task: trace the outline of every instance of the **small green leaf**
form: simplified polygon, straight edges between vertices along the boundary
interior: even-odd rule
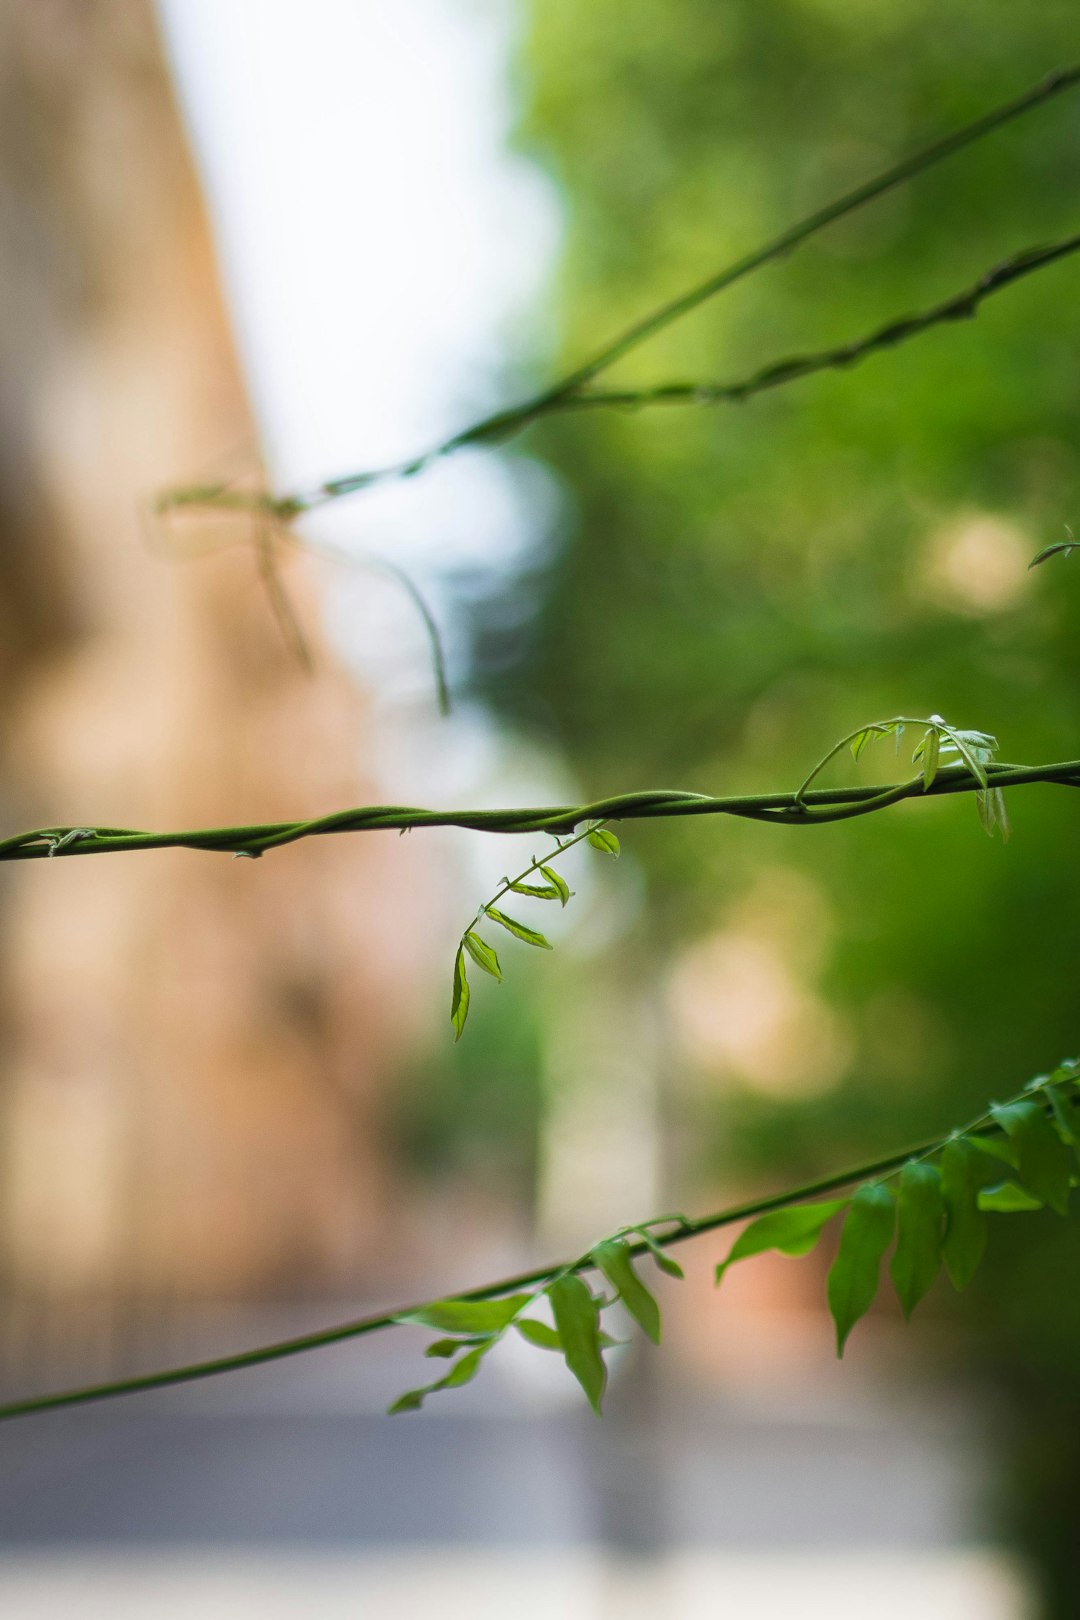
[[[1051,557],[1059,554],[1067,556],[1080,547],[1080,542],[1072,539],[1051,544],[1040,550],[1028,565],[1029,570],[1041,564]]]
[[[390,1415],[408,1411],[420,1410],[424,1399],[437,1385],[430,1385],[407,1391],[397,1398],[387,1410]]]
[[[1064,1140],[1076,1149],[1080,1143],[1080,1117],[1076,1108],[1063,1095],[1060,1088],[1055,1085],[1048,1085],[1042,1093],[1048,1101],[1059,1131]]]
[[[607,828],[599,827],[590,830],[587,835],[587,841],[595,848],[614,857],[618,857],[620,853],[620,842],[616,835]]]
[[[470,1342],[459,1338],[445,1338],[434,1341],[427,1346],[424,1352],[425,1356],[431,1358],[448,1358],[457,1354],[465,1343]]]
[[[470,990],[466,974],[464,948],[459,947],[455,961],[451,1016],[451,1021],[455,1034],[455,1041],[460,1039],[467,1019],[470,999]]]
[[[419,1410],[427,1395],[446,1389],[461,1387],[475,1377],[484,1356],[491,1349],[493,1341],[489,1340],[470,1350],[455,1363],[443,1378],[429,1385],[410,1390],[401,1395],[387,1410],[390,1415],[408,1411]]]
[[[532,1295],[521,1293],[491,1301],[473,1301],[450,1299],[431,1303],[394,1317],[395,1322],[424,1326],[438,1332],[464,1335],[489,1334],[501,1331],[530,1300]]]
[[[751,1222],[736,1240],[725,1260],[716,1266],[715,1280],[718,1285],[729,1266],[739,1260],[773,1249],[794,1257],[805,1255],[814,1248],[827,1222],[849,1203],[848,1198],[829,1201],[798,1205],[766,1214]]]
[[[853,736],[850,743],[850,748],[853,758],[857,762],[862,752],[872,739],[873,733],[870,728],[864,728]]]
[[[515,881],[509,884],[509,891],[530,897],[545,900],[551,900],[559,898],[558,891],[550,884],[539,885],[529,884],[523,881]]]
[[[559,872],[551,866],[544,864],[539,869],[541,873],[556,892],[564,908],[571,897],[571,892],[565,880]]]
[[[480,1345],[470,1350],[453,1365],[447,1374],[435,1387],[440,1389],[460,1387],[469,1382],[475,1377],[484,1356],[492,1346],[488,1343]]]
[[[464,947],[477,965],[485,972],[501,982],[503,977],[496,951],[473,931],[469,929],[463,937]]]
[[[504,928],[515,937],[530,945],[549,950],[554,949],[545,936],[510,917],[493,906],[486,906],[485,913],[490,919]]]
[[[640,1227],[631,1229],[648,1246],[651,1256],[658,1267],[669,1276],[681,1280],[685,1278],[684,1270],[674,1259],[667,1254],[647,1228]]]
[[[607,1374],[601,1351],[597,1304],[585,1283],[575,1273],[556,1278],[547,1290],[567,1365],[582,1387],[595,1412],[599,1415]]]
[[[846,1341],[854,1324],[869,1310],[877,1291],[880,1262],[893,1234],[896,1210],[891,1190],[881,1182],[860,1185],[853,1196],[842,1228],[839,1249],[827,1279],[828,1304],[836,1326],[838,1356],[842,1356]]]
[[[978,1208],[986,1212],[1011,1213],[1040,1210],[1044,1207],[1043,1202],[1013,1183],[1005,1182],[998,1186],[980,1191],[978,1195]]]
[[[623,1239],[613,1238],[600,1243],[592,1251],[592,1258],[603,1275],[616,1290],[624,1306],[654,1344],[659,1344],[661,1336],[661,1314],[656,1300],[635,1271],[629,1247]]]
[[[999,787],[976,790],[976,805],[981,824],[990,837],[996,828],[1000,829],[1003,842],[1007,842],[1011,831],[1011,827],[1005,803],[1003,791]]]
[[[551,1326],[534,1318],[524,1317],[516,1320],[514,1325],[519,1334],[529,1343],[539,1348],[561,1352],[563,1348],[561,1339],[557,1331]]]
[[[980,1134],[966,1138],[970,1146],[980,1153],[990,1156],[1014,1169],[1018,1166],[1016,1149],[1006,1136],[988,1136]]]
[[[944,1205],[939,1170],[932,1164],[910,1162],[901,1171],[897,1200],[898,1210],[898,1230],[897,1243],[891,1265],[891,1274],[904,1314],[907,1319],[931,1286],[941,1266],[944,1219]]]
[[[996,739],[987,734],[972,730],[959,730],[945,724],[939,716],[934,716],[946,740],[945,751],[957,754],[981,788],[986,789],[988,780],[985,764],[991,757],[996,746]]]
[[[922,750],[924,791],[930,788],[936,776],[938,770],[940,749],[940,737],[936,729],[932,728],[926,734]]]
[[[986,1221],[978,1206],[978,1195],[983,1188],[1001,1180],[1001,1172],[984,1152],[978,1152],[971,1142],[961,1136],[946,1143],[941,1156],[942,1187],[946,1211],[946,1227],[943,1249],[945,1265],[954,1287],[960,1291],[969,1284],[981,1260],[986,1245]]]
[[[992,1117],[1008,1135],[1016,1150],[1017,1165],[1022,1183],[1031,1193],[1062,1215],[1068,1212],[1070,1181],[1075,1162],[1073,1154],[1062,1140],[1039,1104],[1030,1099],[991,1108]]]

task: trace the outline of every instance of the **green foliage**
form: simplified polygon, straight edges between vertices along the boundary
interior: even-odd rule
[[[468,1014],[471,995],[466,972],[464,947],[459,947],[455,959],[451,1014],[451,1021],[455,1034],[455,1039],[460,1039]]]
[[[579,1382],[595,1412],[600,1415],[602,1398],[608,1376],[600,1343],[599,1303],[582,1279],[571,1272],[556,1278],[547,1291],[567,1366]]]
[[[838,1356],[842,1355],[847,1338],[853,1326],[869,1309],[876,1295],[880,1262],[892,1238],[896,1214],[894,1197],[890,1189],[880,1182],[869,1182],[859,1187],[852,1198],[842,1229],[839,1250],[827,1279],[828,1305],[836,1326]]]
[[[912,1161],[901,1170],[897,1198],[897,1241],[891,1265],[891,1276],[906,1319],[932,1286],[941,1266],[945,1210],[940,1170],[936,1164]]]
[[[994,1120],[1007,1134],[1016,1152],[1016,1164],[1022,1184],[1033,1197],[1062,1214],[1067,1214],[1071,1172],[1076,1168],[1074,1156],[1038,1103],[1033,1100],[1026,1099],[1003,1106],[993,1106],[990,1111]]]
[[[988,1215],[1012,1215],[1050,1207],[1066,1213],[1070,1188],[1080,1180],[1075,1143],[1080,1066],[1070,1060],[1005,1104],[994,1104],[971,1124],[858,1184],[850,1196],[814,1200],[795,1191],[749,1220],[714,1273],[718,1284],[733,1263],[773,1250],[797,1258],[811,1253],[832,1219],[843,1214],[838,1247],[827,1277],[826,1292],[840,1356],[854,1326],[870,1309],[878,1293],[881,1263],[896,1235],[889,1271],[905,1318],[909,1319],[944,1266],[957,1289],[967,1287],[984,1256]],[[484,1356],[513,1327],[530,1346],[560,1353],[598,1414],[608,1378],[603,1352],[615,1342],[602,1329],[602,1312],[618,1301],[653,1344],[661,1343],[661,1306],[635,1269],[634,1256],[646,1252],[672,1277],[683,1275],[664,1247],[736,1218],[731,1215],[695,1222],[673,1214],[618,1230],[571,1263],[544,1276],[529,1293],[520,1291],[492,1300],[440,1300],[394,1318],[455,1336],[428,1345],[427,1356],[461,1356],[443,1379],[402,1396],[391,1411],[417,1410],[427,1394],[470,1381]],[[597,1295],[580,1274],[597,1271],[613,1292]],[[546,1300],[555,1325],[526,1313]]]
[[[924,720],[901,716],[864,725],[837,742],[807,776],[795,795],[796,804],[805,807],[805,794],[826,766],[839,754],[849,749],[856,762],[872,740],[893,737],[898,757],[905,733],[913,729],[921,732],[912,749],[912,763],[921,763],[920,778],[924,792],[932,788],[942,764],[962,767],[978,784],[975,795],[980,821],[989,834],[998,826],[1006,840],[1010,829],[1002,789],[990,785],[987,768],[993,761],[997,746],[996,738],[980,731],[959,729],[949,725],[940,715],[934,714]],[[889,802],[896,796],[894,788],[881,794],[881,803]]]
[[[620,843],[615,834],[608,829],[599,826],[588,833],[588,841],[592,846],[605,853],[618,857],[620,850]]]
[[[984,1187],[999,1179],[992,1166],[987,1165],[985,1157],[969,1142],[960,1137],[947,1143],[942,1153],[941,1166],[943,1193],[946,1211],[946,1227],[943,1250],[946,1268],[955,1288],[960,1291],[970,1283],[982,1259],[986,1244],[987,1228],[979,1203],[979,1196]]]
[[[463,946],[480,968],[501,983],[503,977],[496,951],[478,936],[473,930],[468,930],[463,937]]]
[[[1067,540],[1050,544],[1040,550],[1028,565],[1031,570],[1056,555],[1069,556],[1076,550],[1080,548],[1080,542],[1076,541],[1070,528],[1066,524]]]
[[[603,1241],[593,1249],[592,1254],[598,1268],[611,1285],[627,1310],[654,1344],[659,1344],[661,1336],[661,1318],[658,1303],[635,1271],[629,1246],[623,1237]]]
[[[455,960],[451,1013],[451,1021],[456,1040],[461,1038],[469,1010],[470,992],[465,973],[464,952],[468,954],[485,973],[501,982],[503,975],[497,952],[476,931],[476,924],[486,921],[493,923],[521,942],[540,949],[553,950],[551,942],[543,933],[502,910],[497,903],[508,893],[540,901],[558,901],[563,909],[573,896],[568,884],[552,863],[567,850],[584,842],[603,852],[617,857],[620,849],[619,840],[603,823],[597,823],[570,837],[555,837],[555,854],[534,860],[514,878],[504,878],[495,894],[479,908],[470,926],[462,934]],[[529,881],[538,874],[542,882]]]
[[[571,1265],[555,1269],[529,1293],[518,1292],[491,1301],[441,1300],[395,1316],[394,1320],[458,1336],[436,1340],[424,1351],[427,1356],[452,1357],[459,1349],[465,1353],[443,1379],[402,1395],[390,1408],[391,1413],[418,1410],[427,1394],[454,1387],[473,1378],[482,1358],[513,1328],[531,1347],[560,1353],[599,1416],[608,1375],[603,1353],[618,1342],[602,1329],[602,1311],[618,1301],[654,1343],[661,1342],[661,1308],[633,1265],[633,1244],[643,1248],[670,1277],[682,1278],[682,1269],[664,1253],[655,1229],[687,1230],[690,1224],[681,1216],[666,1216],[623,1229],[604,1239]],[[594,1293],[579,1273],[588,1270],[599,1272],[612,1290],[610,1297]],[[542,1301],[550,1308],[554,1325],[527,1313]]]
[[[484,915],[505,929],[515,937],[527,944],[549,950],[553,948],[544,935],[502,912],[491,904],[484,907]]]
[[[848,1206],[847,1198],[826,1202],[792,1206],[771,1212],[751,1222],[736,1241],[725,1260],[716,1266],[715,1281],[719,1284],[729,1266],[739,1260],[773,1249],[789,1256],[803,1256],[814,1248],[826,1224],[841,1210]]]

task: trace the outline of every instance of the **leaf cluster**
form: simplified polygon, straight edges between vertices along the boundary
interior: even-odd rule
[[[418,1410],[428,1395],[468,1383],[476,1374],[484,1357],[512,1330],[533,1347],[561,1354],[598,1416],[609,1376],[603,1353],[619,1342],[602,1329],[602,1311],[618,1301],[655,1345],[662,1339],[660,1305],[635,1268],[631,1242],[643,1243],[662,1272],[682,1279],[682,1268],[665,1253],[656,1236],[656,1228],[688,1226],[683,1216],[664,1216],[637,1226],[625,1227],[555,1273],[539,1287],[491,1301],[443,1300],[394,1317],[394,1321],[423,1326],[445,1335],[427,1345],[427,1357],[457,1358],[444,1378],[404,1393],[390,1406],[390,1413]],[[595,1291],[580,1274],[587,1270],[598,1274],[611,1292]],[[529,1313],[545,1304],[552,1321]]]
[[[456,1041],[461,1038],[470,1009],[471,993],[466,964],[467,956],[486,974],[501,983],[504,978],[497,950],[477,932],[477,925],[485,921],[493,923],[520,941],[536,948],[552,951],[553,947],[546,935],[503,911],[497,903],[508,893],[536,900],[557,901],[564,909],[574,893],[552,862],[578,843],[586,842],[600,851],[617,858],[620,852],[619,839],[609,828],[600,822],[567,839],[556,836],[556,848],[553,853],[533,861],[514,878],[504,878],[497,892],[480,907],[470,925],[461,936],[455,958],[450,1018]]]
[[[1067,1215],[1071,1188],[1080,1182],[1080,1111],[1077,1106],[1080,1065],[1070,1059],[1049,1075],[1036,1078],[1020,1097],[1004,1105],[992,1104],[985,1116],[886,1177],[864,1180],[848,1198],[796,1205],[768,1213],[749,1224],[715,1272],[718,1284],[732,1263],[770,1249],[790,1255],[808,1254],[833,1218],[844,1212],[838,1250],[827,1279],[827,1297],[840,1356],[853,1326],[869,1310],[877,1294],[881,1262],[895,1237],[889,1272],[904,1315],[908,1319],[944,1267],[955,1288],[964,1289],[974,1277],[987,1245],[987,1215],[1016,1213],[1048,1208]]]
[[[989,1217],[1048,1208],[1066,1216],[1072,1187],[1080,1183],[1080,1060],[1067,1060],[1050,1074],[1037,1077],[1014,1100],[992,1105],[979,1118],[889,1171],[861,1181],[847,1196],[811,1201],[794,1196],[749,1222],[715,1270],[718,1285],[733,1264],[771,1250],[796,1258],[811,1253],[833,1219],[843,1216],[836,1254],[827,1276],[826,1293],[840,1357],[855,1324],[870,1310],[878,1293],[882,1263],[892,1245],[889,1275],[906,1320],[943,1270],[958,1291],[971,1283],[986,1250]],[[648,1252],[661,1271],[680,1279],[684,1273],[664,1248],[700,1228],[680,1214],[621,1228],[531,1289],[492,1300],[444,1299],[393,1317],[394,1321],[426,1327],[442,1335],[428,1346],[426,1355],[453,1361],[443,1378],[403,1393],[389,1411],[418,1410],[428,1395],[471,1382],[485,1358],[512,1329],[531,1346],[560,1354],[599,1416],[608,1377],[605,1352],[618,1342],[603,1329],[603,1311],[618,1302],[654,1345],[661,1343],[661,1307],[634,1264],[635,1250]],[[531,1313],[545,1304],[552,1321]],[[599,1276],[601,1288],[589,1284],[583,1273]]]

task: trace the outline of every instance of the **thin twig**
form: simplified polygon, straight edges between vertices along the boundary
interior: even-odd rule
[[[711,404],[743,401],[756,394],[829,369],[848,369],[873,353],[898,346],[936,326],[974,317],[983,301],[1018,280],[1043,267],[1080,250],[1080,233],[1056,243],[1025,250],[985,273],[974,285],[926,310],[893,320],[861,339],[832,348],[782,359],[732,383],[672,382],[636,390],[592,390],[564,398],[557,404],[560,411],[605,407],[640,407],[665,404]]]
[[[264,508],[285,522],[312,508],[359,491],[379,482],[415,475],[439,459],[465,447],[503,442],[540,418],[561,411],[608,403],[645,403],[651,401],[583,392],[588,384],[638,346],[727,288],[792,251],[819,231],[910,180],[1019,117],[1080,84],[1080,64],[1050,75],[1036,86],[821,208],[761,247],[713,273],[702,282],[655,308],[559,381],[528,400],[488,416],[416,457],[390,466],[368,470],[327,481],[313,490],[282,496],[238,492],[221,485],[170,491],[159,498],[158,511],[176,508]],[[765,368],[772,378],[752,389],[740,384],[743,392],[733,397],[721,390],[715,398],[737,397],[805,375],[804,361],[787,361]],[[865,350],[856,345],[860,352],[831,364],[849,364]],[[878,334],[873,347],[885,347],[888,340]]]

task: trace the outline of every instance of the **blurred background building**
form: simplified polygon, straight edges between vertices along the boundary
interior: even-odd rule
[[[926,139],[1017,92],[1069,56],[1070,7],[787,0],[780,7],[438,0],[8,0],[0,20],[0,644],[0,797],[5,825],[202,826],[311,815],[357,803],[527,803],[659,784],[710,791],[792,784],[851,726],[893,712],[933,713],[999,733],[1005,758],[1075,756],[1077,600],[1069,575],[1028,575],[1027,560],[1076,516],[1075,266],[1065,263],[1006,295],[972,325],[734,411],[647,413],[548,424],[506,452],[465,454],[307,519],[296,543],[238,518],[154,519],[155,492],[217,481],[291,489],[410,454],[586,353],[632,317]],[[971,808],[948,800],[805,835],[697,822],[635,827],[617,871],[581,858],[551,960],[507,952],[505,986],[479,985],[466,1040],[448,1045],[449,966],[464,917],[534,841],[435,834],[309,840],[256,863],[184,852],[5,865],[0,893],[0,1380],[7,1396],[225,1351],[511,1270],[665,1207],[708,1207],[947,1128],[1075,1047],[1075,867],[1068,795],[1025,789],[1008,851],[984,839]],[[392,1421],[382,1409],[416,1378],[422,1340],[404,1331],[222,1381],[0,1429],[0,1603],[11,1616],[361,1613],[633,1615],[737,1613],[1021,1620],[1075,1616],[1080,1574],[1067,1507],[1079,1469],[1073,1227],[1043,1215],[999,1234],[986,1275],[958,1307],[938,1291],[909,1331],[883,1305],[837,1367],[821,1303],[824,1261],[761,1260],[712,1292],[713,1244],[687,1256],[688,1282],[664,1286],[665,1348],[624,1351],[601,1426],[560,1369],[512,1346],[475,1387]],[[1059,103],[855,217],[627,361],[625,379],[724,378],[944,297],[1019,248],[1069,232],[1080,105]],[[396,568],[424,593],[444,644],[455,703],[440,718],[425,625]]]

